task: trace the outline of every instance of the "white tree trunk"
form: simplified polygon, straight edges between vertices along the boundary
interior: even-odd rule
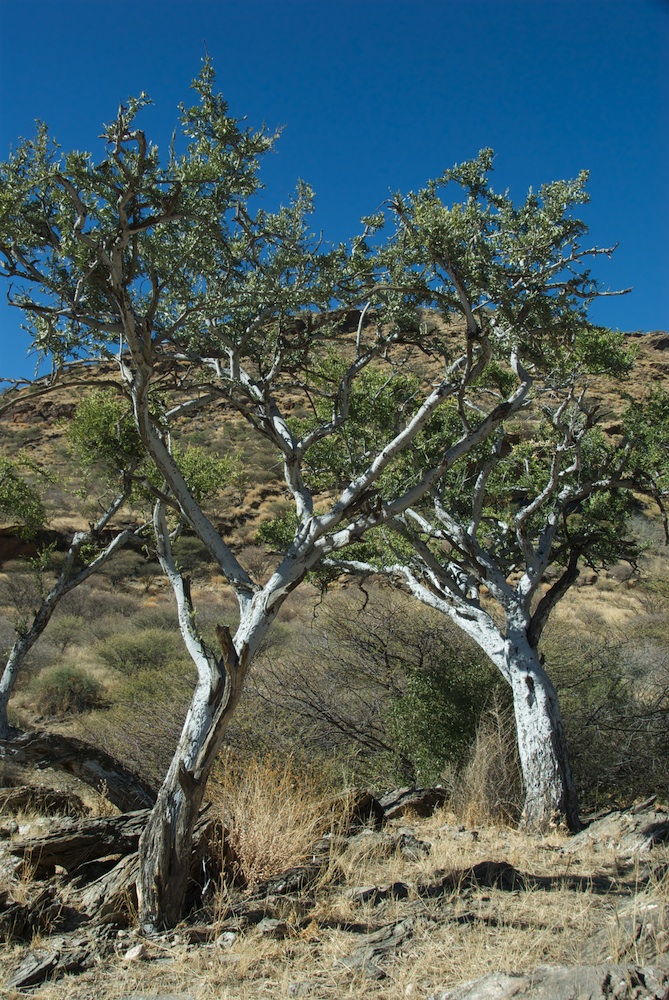
[[[191,871],[192,836],[208,778],[226,730],[240,696],[249,658],[243,653],[241,658],[237,656],[228,634],[221,642],[228,650],[223,656],[218,684],[213,688],[199,679],[184,725],[179,743],[141,838],[139,847],[140,865],[138,885],[139,923],[148,933],[160,927],[174,926],[182,917]]]
[[[541,664],[537,650],[528,639],[529,614],[514,599],[510,588],[504,594],[505,583],[498,587],[498,601],[505,607],[506,630],[501,630],[491,615],[477,604],[451,591],[449,599],[419,582],[407,566],[397,565],[388,569],[392,572],[401,573],[411,592],[424,603],[449,616],[456,625],[472,638],[498,669],[512,689],[519,755],[524,780],[525,796],[522,823],[529,829],[544,830],[554,823],[565,823],[571,831],[580,829],[578,802],[570,766],[557,693]],[[353,571],[374,568],[361,563],[342,563]]]
[[[140,927],[146,932],[173,926],[182,918],[192,866],[191,852],[193,833],[208,778],[230,721],[240,698],[250,663],[287,593],[287,587],[283,575],[277,571],[265,589],[257,592],[251,601],[244,601],[240,624],[233,641],[227,626],[216,626],[222,653],[220,660],[204,646],[197,632],[188,584],[175,567],[169,534],[162,507],[158,504],[154,513],[154,525],[159,559],[175,594],[180,628],[185,644],[198,672],[198,680],[175,753],[139,843],[140,871],[137,885]],[[301,580],[307,571],[305,566],[298,575]]]
[[[568,758],[567,747],[557,694],[548,676],[541,665],[537,651],[531,646],[523,630],[508,630],[506,644],[507,667],[512,690],[519,752],[525,791],[522,825],[529,829],[541,832],[558,823],[565,823],[570,830],[580,829],[577,797]]]

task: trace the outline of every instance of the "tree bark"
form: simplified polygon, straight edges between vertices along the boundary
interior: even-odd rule
[[[568,757],[568,753],[557,693],[540,662],[537,650],[531,645],[524,632],[507,630],[506,653],[509,678],[513,694],[518,746],[525,790],[525,798],[521,826],[541,832],[563,821],[572,832],[580,829],[577,795]]]
[[[246,645],[238,656],[228,629],[219,627],[217,631],[223,651],[219,681],[213,690],[200,678],[193,696],[176,752],[141,837],[139,846],[140,868],[137,886],[140,927],[147,933],[176,924],[182,917],[190,876],[193,833],[208,778],[226,730],[240,697],[249,661],[249,649]]]

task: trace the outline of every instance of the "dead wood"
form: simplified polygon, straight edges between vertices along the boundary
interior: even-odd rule
[[[117,862],[112,869],[93,881],[71,893],[69,897],[78,910],[89,917],[97,924],[111,924],[125,926],[131,922],[137,911],[137,900],[136,885],[139,869],[138,855],[136,851]]]
[[[31,809],[43,815],[63,814],[74,817],[87,815],[90,811],[79,796],[72,793],[30,785],[20,786],[0,789],[0,812],[8,812],[14,814],[20,810]]]
[[[11,854],[22,857],[35,868],[38,875],[47,875],[53,873],[55,866],[59,865],[72,873],[89,861],[114,855],[125,856],[136,851],[140,836],[149,815],[149,810],[145,809],[112,817],[87,818],[76,822],[62,822],[43,837],[29,837],[14,841],[7,847]]]
[[[29,732],[11,740],[0,741],[0,756],[9,757],[13,763],[25,765],[40,769],[51,767],[63,770],[105,795],[109,801],[123,811],[150,808],[155,803],[156,795],[154,789],[115,758],[101,750],[78,739],[48,732]]]

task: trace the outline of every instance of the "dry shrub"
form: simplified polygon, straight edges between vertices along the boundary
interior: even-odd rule
[[[454,812],[466,823],[471,826],[489,824],[515,825],[519,820],[522,808],[522,778],[517,748],[515,723],[512,710],[495,706],[483,715],[478,725],[475,740],[468,760],[455,779],[451,805]]]
[[[291,867],[304,863],[313,844],[330,826],[329,798],[314,775],[296,768],[291,758],[280,760],[270,755],[241,762],[229,752],[219,760],[210,785],[210,796],[222,819],[226,830],[226,855],[235,858],[235,876],[248,885],[254,885]]]

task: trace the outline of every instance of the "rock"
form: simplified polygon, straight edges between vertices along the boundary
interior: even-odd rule
[[[378,828],[382,824],[384,817],[384,811],[376,797],[370,791],[354,788],[346,791],[335,800],[335,809],[344,804],[347,815],[347,825],[349,829],[361,826],[371,825]]]
[[[414,927],[414,918],[410,917],[405,920],[383,926],[377,930],[364,936],[356,949],[348,957],[338,960],[335,964],[335,968],[342,968],[361,973],[368,978],[375,979],[385,978],[385,972],[372,962],[374,958],[394,951],[413,935]]]
[[[123,960],[127,962],[133,962],[145,960],[150,956],[144,944],[140,942],[127,950],[123,956]]]
[[[420,860],[430,853],[432,849],[432,845],[416,837],[412,830],[402,830],[393,839],[393,844],[405,860],[416,861]]]
[[[81,798],[74,793],[32,785],[21,785],[13,787],[0,789],[0,810],[14,813],[27,808],[31,808],[43,815],[55,815],[60,814],[75,817],[86,816],[90,811]]]
[[[216,938],[215,944],[218,946],[226,949],[231,948],[237,939],[238,935],[232,931],[225,931]]]
[[[669,990],[669,967],[602,964],[595,966],[541,966],[529,973],[491,973],[479,979],[469,981],[453,989],[440,990],[429,995],[425,1000],[582,1000],[666,1000]]]
[[[389,793],[378,800],[383,812],[384,819],[387,820],[402,816],[410,812],[422,817],[428,817],[446,801],[446,789],[438,787],[420,789],[412,787],[404,787]]]
[[[593,821],[583,830],[571,838],[562,851],[567,854],[575,853],[584,848],[591,848],[599,844],[626,854],[634,854],[640,851],[648,851],[657,844],[669,842],[669,812],[658,807],[640,812],[638,806],[625,812],[615,811]]]
[[[644,962],[651,962],[669,949],[669,941],[667,933],[669,926],[669,907],[656,903],[640,904],[638,900],[619,909],[608,926],[601,929],[585,942],[581,956],[583,960],[596,963],[606,961],[620,962],[626,958]]]
[[[51,767],[66,771],[97,790],[104,789],[106,797],[122,811],[134,811],[152,806],[156,798],[155,790],[114,757],[102,750],[77,739],[53,732],[28,732],[12,740],[0,740],[0,755],[11,759],[14,763],[39,769]]]
[[[352,888],[347,894],[354,902],[362,904],[370,902],[373,906],[388,899],[402,900],[408,898],[410,890],[409,886],[405,883],[399,881],[388,885],[360,887]]]
[[[19,967],[7,979],[5,985],[10,988],[22,989],[33,986],[54,975],[70,972],[80,972],[99,959],[102,943],[88,938],[74,938],[58,937],[50,941],[51,946],[49,952],[40,950],[29,951]]]
[[[265,917],[256,925],[259,933],[266,937],[281,939],[287,936],[288,932],[288,926],[286,921],[269,917]]]
[[[116,816],[82,819],[77,822],[63,820],[52,825],[49,833],[40,837],[32,837],[13,842],[9,849],[12,854],[24,857],[31,864],[37,866],[37,874],[49,874],[57,863],[69,871],[78,867],[88,861],[113,854],[128,855],[136,849],[150,810],[141,810]]]
[[[303,891],[316,880],[327,863],[327,856],[323,855],[320,860],[311,864],[295,866],[269,878],[258,885],[249,896],[248,899],[257,900],[276,895],[283,896]]]
[[[39,951],[29,952],[18,968],[6,979],[6,986],[11,989],[21,989],[38,984],[56,969],[61,954],[54,950],[47,952]]]

